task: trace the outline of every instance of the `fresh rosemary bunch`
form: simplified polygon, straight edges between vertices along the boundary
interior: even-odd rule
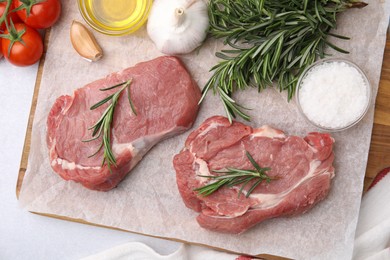
[[[229,45],[231,49],[222,50],[215,55],[223,60],[211,69],[214,73],[203,89],[201,103],[211,88],[215,94],[219,94],[230,122],[237,115],[249,121],[250,117],[242,111],[246,109],[235,102],[231,95],[237,90],[243,90],[250,86],[256,86],[259,92],[277,81],[280,91],[288,90],[288,101],[292,98],[296,88],[297,80],[302,72],[319,57],[324,59],[326,45],[342,53],[349,53],[328,41],[328,36],[344,39],[350,38],[330,33],[330,30],[336,28],[336,15],[349,8],[356,7],[360,8],[368,5],[358,0],[248,0],[243,1],[227,0],[210,0],[209,5],[210,31],[211,35],[217,38],[224,38],[224,44]]]
[[[130,91],[131,79],[122,83],[106,88],[100,89],[100,91],[105,91],[113,89],[122,86],[118,91],[111,95],[105,98],[94,105],[90,107],[90,111],[96,109],[106,103],[112,101],[103,113],[99,120],[92,126],[88,130],[93,130],[92,134],[92,138],[87,140],[83,140],[83,142],[89,142],[98,139],[102,134],[102,142],[97,151],[93,154],[87,157],[89,158],[94,156],[104,147],[102,166],[106,163],[111,172],[111,165],[116,166],[116,160],[111,148],[111,129],[116,105],[121,94],[126,88],[128,95],[128,100],[133,113],[136,115],[136,111],[132,102],[131,97]]]
[[[207,196],[213,193],[220,188],[224,186],[230,187],[242,184],[238,194],[238,198],[240,196],[243,190],[250,181],[255,180],[250,189],[245,193],[247,198],[252,192],[262,181],[266,181],[268,183],[276,178],[269,177],[266,173],[271,168],[263,168],[259,166],[247,150],[246,155],[249,160],[255,169],[256,170],[245,170],[228,167],[224,170],[214,170],[214,172],[219,173],[224,173],[224,175],[199,175],[197,176],[208,178],[215,180],[216,181],[199,188],[193,190],[199,193],[200,195]]]

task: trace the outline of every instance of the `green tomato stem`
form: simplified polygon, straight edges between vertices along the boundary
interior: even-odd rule
[[[5,20],[6,22],[6,18],[9,12],[9,9],[12,3],[12,0],[4,0],[8,3],[7,4],[3,14],[0,18],[0,24],[2,24]]]

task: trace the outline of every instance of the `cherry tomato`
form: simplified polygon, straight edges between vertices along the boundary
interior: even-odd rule
[[[10,20],[14,21],[12,22],[15,23],[20,22],[20,19],[16,12],[10,12],[14,9],[14,5],[12,2],[11,4],[8,11],[7,20],[9,26],[10,24]],[[0,19],[2,18],[7,6],[7,1],[5,0],[0,0]],[[6,28],[6,24],[4,20],[0,25],[0,31],[4,31]]]
[[[42,29],[50,27],[57,21],[60,15],[61,11],[61,5],[59,0],[23,0],[23,2],[19,0],[14,0],[14,4],[17,9],[22,8],[16,12],[22,21],[28,25],[36,29]]]
[[[17,66],[26,66],[31,65],[35,63],[41,58],[43,51],[43,42],[41,37],[39,33],[34,29],[22,23],[18,23],[8,29],[11,31],[5,30],[5,35],[2,39],[2,52],[5,58],[11,63]]]

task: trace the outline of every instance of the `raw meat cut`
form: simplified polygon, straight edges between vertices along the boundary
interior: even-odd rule
[[[197,218],[198,223],[204,228],[225,233],[242,233],[258,223],[270,218],[281,216],[302,214],[326,197],[330,188],[331,179],[334,175],[334,169],[332,165],[334,158],[332,148],[334,140],[329,134],[315,133],[310,133],[304,138],[293,136],[287,136],[280,130],[267,126],[255,129],[235,121],[231,125],[226,117],[216,116],[208,119],[197,129],[190,134],[186,141],[184,149],[174,157],[173,163],[175,168],[178,188],[186,206],[200,213]],[[257,163],[262,167],[271,167],[267,175],[275,179],[268,183],[264,181],[246,198],[245,194],[251,186],[250,182],[245,188],[242,195],[238,196],[241,185],[234,186],[230,188],[225,186],[208,196],[199,195],[194,189],[204,186],[214,181],[198,175],[217,175],[214,171],[223,169],[227,167],[241,169],[254,169],[247,157],[245,151],[249,152]]]
[[[149,149],[161,140],[180,134],[191,127],[197,115],[199,101],[201,94],[197,85],[181,62],[178,58],[165,56],[147,62],[143,62],[119,72],[111,74],[74,91],[73,96],[60,96],[53,105],[47,120],[47,143],[49,150],[51,167],[64,179],[78,182],[89,189],[107,191],[115,187],[142,158]],[[108,105],[104,104],[96,110],[90,110],[91,106],[119,90],[100,91],[99,89],[109,87],[132,79],[131,88],[131,98],[134,104],[137,115],[132,113],[125,90],[121,95],[116,106],[112,126],[111,142],[113,152],[117,162],[117,167],[111,166],[112,174],[105,163],[102,167],[103,149],[95,156],[87,158],[97,151],[102,141],[101,137],[91,142],[81,142],[91,138],[92,131],[87,129],[97,122]]]

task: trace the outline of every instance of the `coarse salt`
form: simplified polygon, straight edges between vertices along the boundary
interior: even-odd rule
[[[306,74],[301,82],[298,97],[301,108],[306,117],[315,124],[328,129],[340,129],[349,126],[358,120],[365,112],[369,102],[369,86],[366,80],[360,71],[352,65],[343,61],[327,61],[312,67]]]

